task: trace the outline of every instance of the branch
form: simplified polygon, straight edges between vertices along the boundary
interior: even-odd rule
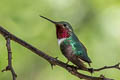
[[[69,65],[61,61],[56,58],[54,58],[50,56],[36,48],[24,41],[12,34],[6,30],[2,27],[0,25],[0,34],[4,35],[2,36],[4,37],[9,36],[9,40],[10,39],[25,47],[30,50],[37,55],[43,58],[48,61],[51,65],[57,65],[65,69],[72,74],[81,79],[90,80],[113,80],[111,79],[103,77],[105,76],[96,77],[85,75],[81,73],[78,72],[76,67],[71,65]],[[13,71],[14,73],[14,70]]]
[[[93,69],[93,71],[101,71],[102,70],[114,68],[120,70],[120,63],[116,64],[112,66],[105,66],[97,69]]]
[[[6,41],[6,45],[8,53],[8,65],[4,70],[3,68],[2,72],[10,70],[12,74],[13,80],[16,80],[17,75],[16,74],[12,66],[12,54],[10,44],[10,40],[9,35],[6,35],[5,37]]]

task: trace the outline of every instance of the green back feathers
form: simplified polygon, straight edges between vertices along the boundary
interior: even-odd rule
[[[65,40],[63,41],[64,45],[71,45],[72,47],[73,54],[78,55],[76,56],[81,57],[79,58],[89,63],[91,63],[91,61],[87,54],[87,51],[83,44],[81,43],[74,33],[71,33],[71,36]]]

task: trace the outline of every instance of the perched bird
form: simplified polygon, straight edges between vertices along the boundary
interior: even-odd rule
[[[89,69],[85,66],[84,62],[87,62],[90,66],[91,61],[87,54],[87,51],[85,47],[79,40],[75,34],[73,30],[71,25],[67,22],[64,21],[56,22],[47,18],[43,16],[39,16],[55,24],[56,28],[56,33],[58,41],[58,43],[60,47],[62,53],[68,60],[69,62],[70,60],[73,64],[77,65],[77,67],[84,70],[88,70]]]

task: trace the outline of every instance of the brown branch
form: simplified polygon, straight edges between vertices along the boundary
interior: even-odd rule
[[[2,72],[10,70],[8,71],[11,71],[13,79],[14,80],[16,80],[17,75],[16,74],[12,66],[12,54],[10,44],[10,40],[9,35],[6,35],[5,37],[6,41],[6,45],[8,53],[8,65],[4,70],[3,68]]]
[[[97,69],[93,69],[93,71],[97,72],[95,71],[101,71],[102,70],[114,68],[120,70],[120,63],[119,63],[117,64],[116,64],[112,66],[105,66]]]
[[[72,74],[81,79],[90,80],[113,80],[111,79],[103,77],[105,76],[95,77],[86,75],[79,72],[78,72],[76,67],[71,65],[69,65],[61,61],[56,58],[54,58],[50,56],[36,48],[26,42],[22,40],[10,33],[2,27],[0,25],[0,35],[1,33],[4,37],[9,36],[9,40],[10,39],[20,44],[30,50],[34,53],[38,55],[46,60],[52,65],[57,65],[65,69],[71,73]]]

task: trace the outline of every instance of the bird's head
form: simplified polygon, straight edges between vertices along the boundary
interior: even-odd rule
[[[66,38],[70,37],[70,36],[73,31],[72,27],[71,26],[68,22],[63,21],[57,22],[47,18],[43,16],[39,16],[53,23],[54,25],[55,23],[56,28],[56,32],[58,40],[59,39]]]

